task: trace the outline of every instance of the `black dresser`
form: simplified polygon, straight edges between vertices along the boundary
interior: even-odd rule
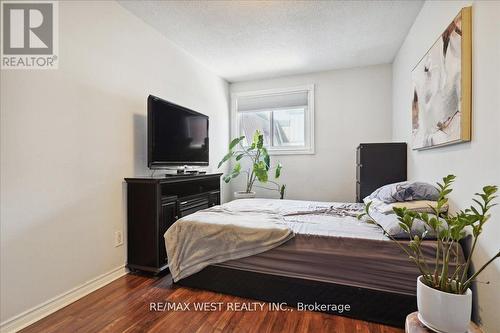
[[[357,147],[356,168],[356,201],[361,203],[364,198],[370,194],[376,189],[384,185],[407,180],[407,143],[362,143]]]
[[[159,273],[168,269],[164,237],[164,233],[177,219],[203,209],[220,204],[220,179],[221,173],[216,174],[209,174],[186,176],[177,176],[158,178],[125,178],[127,185],[127,267],[133,271],[137,270],[155,273]]]

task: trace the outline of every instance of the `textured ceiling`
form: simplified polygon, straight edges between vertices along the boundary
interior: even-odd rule
[[[171,41],[182,48],[217,74],[231,82],[334,69],[385,63],[391,63],[421,7],[424,1],[212,1],[137,1],[123,0],[120,4],[158,30]]]

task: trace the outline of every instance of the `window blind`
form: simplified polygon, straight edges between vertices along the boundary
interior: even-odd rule
[[[238,97],[237,104],[237,111],[239,112],[248,111],[265,110],[289,107],[302,107],[308,105],[308,91],[299,91],[295,92],[275,94],[256,96],[242,96]]]

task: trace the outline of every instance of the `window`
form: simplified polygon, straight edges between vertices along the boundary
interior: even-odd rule
[[[314,86],[301,87],[236,93],[232,94],[232,121],[233,137],[244,136],[250,140],[257,129],[264,134],[264,144],[271,154],[314,154]],[[244,140],[245,145],[250,144]]]

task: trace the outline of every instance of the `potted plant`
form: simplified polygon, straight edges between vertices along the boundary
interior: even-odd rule
[[[281,176],[282,165],[279,163],[272,169],[271,166],[270,157],[267,150],[264,146],[264,141],[263,134],[257,130],[253,137],[252,143],[248,147],[244,147],[242,143],[246,136],[239,137],[232,140],[229,145],[229,151],[218,164],[218,167],[234,158],[236,162],[233,167],[231,172],[222,178],[227,183],[241,174],[246,174],[246,186],[244,191],[238,191],[234,193],[235,198],[254,198],[256,193],[252,190],[254,186],[279,192],[281,200],[284,198],[286,185],[278,183],[269,179],[269,172],[274,169],[274,178],[277,179]],[[246,170],[242,170],[242,166],[240,161],[247,159],[250,165]],[[270,184],[272,187],[254,185],[256,181],[265,184]]]
[[[471,199],[478,205],[455,213],[442,212],[442,208],[448,201],[447,195],[452,192],[451,186],[455,178],[454,174],[443,178],[443,183],[437,183],[439,190],[439,196],[433,215],[411,211],[404,208],[393,208],[398,218],[400,226],[409,236],[409,245],[405,246],[392,237],[370,214],[370,208],[371,202],[366,205],[364,213],[358,217],[368,216],[368,222],[376,225],[408,255],[418,268],[421,273],[417,280],[417,303],[419,314],[419,318],[424,325],[434,330],[450,333],[466,332],[470,320],[472,307],[472,293],[470,287],[480,273],[490,264],[500,256],[500,251],[469,277],[468,274],[472,256],[476,247],[478,238],[483,231],[483,227],[490,217],[489,210],[496,205],[491,202],[496,198],[497,186],[485,186],[482,193],[475,193],[476,198]],[[436,235],[436,253],[434,258],[425,258],[421,249],[422,241],[431,229]],[[471,250],[464,263],[460,264],[457,258],[460,250],[459,241],[467,236],[467,230],[472,231],[473,240]],[[412,234],[412,225],[416,219],[423,221],[426,229],[420,236]],[[452,260],[456,260],[456,270],[450,270],[448,266]]]

